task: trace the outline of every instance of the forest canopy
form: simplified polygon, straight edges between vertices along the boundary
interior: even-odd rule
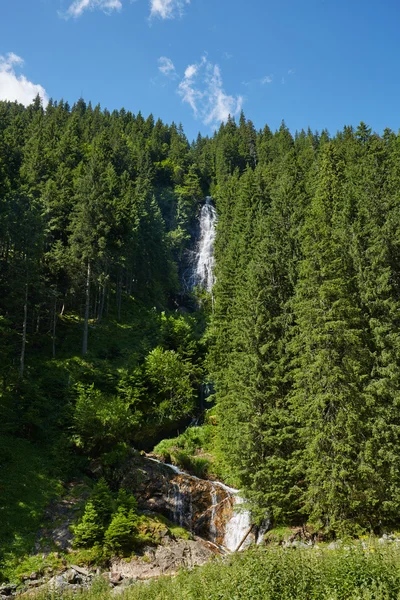
[[[242,113],[238,122],[230,118],[211,136],[189,143],[181,126],[122,110],[110,112],[81,99],[73,105],[51,101],[44,110],[38,97],[30,107],[0,101],[0,426],[2,435],[68,451],[82,457],[106,457],[110,466],[125,446],[147,447],[203,413],[203,383],[211,380],[215,388],[217,450],[227,478],[237,483],[260,519],[268,513],[275,522],[310,522],[327,531],[357,533],[399,523],[400,494],[399,397],[400,333],[400,137],[388,129],[380,136],[361,123],[356,129],[348,126],[334,136],[306,130],[292,134],[284,124],[274,133],[266,126],[258,132]],[[199,210],[205,196],[211,194],[218,214],[215,283],[211,299],[186,287],[184,273],[190,266]]]

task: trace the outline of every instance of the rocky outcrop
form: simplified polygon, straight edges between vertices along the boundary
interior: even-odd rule
[[[134,557],[133,559],[127,560],[120,558],[116,558],[111,561],[111,572],[118,573],[124,579],[142,580],[157,577],[168,574],[175,574],[182,568],[191,568],[202,565],[209,561],[216,553],[215,548],[200,539],[194,540],[178,540],[171,543],[166,546],[159,546],[156,548],[148,548],[143,557]]]
[[[205,564],[217,553],[214,546],[198,538],[194,540],[174,540],[170,538],[157,547],[148,546],[142,554],[126,559],[116,557],[111,560],[106,571],[100,572],[100,569],[87,569],[77,565],[72,565],[52,576],[35,577],[24,582],[23,588],[17,591],[17,586],[9,584],[0,587],[0,598],[6,597],[10,600],[17,594],[19,598],[35,598],[39,592],[54,594],[60,594],[72,592],[82,594],[90,588],[95,577],[101,577],[107,581],[111,588],[123,590],[139,581],[177,573],[182,568],[191,568]]]
[[[145,456],[135,453],[124,466],[119,475],[119,485],[123,487],[135,495],[142,509],[154,511],[162,514],[172,521],[204,539],[232,551],[236,549],[250,528],[250,516],[248,512],[237,507],[244,501],[238,496],[237,491],[218,482],[200,479],[192,475],[180,471],[177,467],[160,462],[151,456]],[[245,542],[245,547],[254,540],[254,535],[249,535]]]

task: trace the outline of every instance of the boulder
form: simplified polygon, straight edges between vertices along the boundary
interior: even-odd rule
[[[17,585],[15,584],[6,584],[0,586],[0,595],[7,597],[13,595],[15,592],[17,588]]]

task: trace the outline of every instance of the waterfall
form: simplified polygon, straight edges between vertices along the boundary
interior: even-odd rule
[[[239,491],[220,482],[201,479],[185,472],[175,465],[164,463],[152,457],[147,457],[147,459],[164,466],[174,473],[169,485],[168,500],[170,508],[170,518],[176,523],[229,551],[234,552],[242,542],[249,530],[252,523],[250,512],[243,507],[245,500],[240,496]],[[247,537],[240,549],[248,547],[252,541],[262,542],[263,535],[257,537],[253,536]]]
[[[216,509],[218,502],[218,497],[216,487],[212,484],[211,493],[211,506],[210,529],[210,534],[213,542],[215,543],[217,539],[217,535],[218,533],[216,524],[215,520],[217,511]]]
[[[224,546],[233,553],[236,550],[243,540],[251,525],[251,519],[249,511],[245,510],[235,511],[233,516],[226,525],[224,541]],[[239,496],[235,495],[235,505],[238,506],[244,503],[244,499]],[[252,542],[248,537],[243,544],[242,548],[246,547]]]
[[[215,281],[214,274],[214,243],[216,232],[215,227],[217,220],[217,214],[211,197],[207,197],[201,210],[199,223],[200,227],[200,236],[196,251],[194,255],[194,261],[192,276],[192,287],[196,286],[200,286],[211,293]]]

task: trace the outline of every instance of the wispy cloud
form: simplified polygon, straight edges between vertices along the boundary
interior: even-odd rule
[[[100,10],[107,14],[110,14],[115,11],[119,11],[122,9],[124,0],[74,0],[65,12],[59,14],[65,18],[78,18],[86,11]],[[157,17],[163,19],[171,19],[182,15],[185,5],[189,4],[191,0],[149,0],[150,14],[150,18]],[[135,0],[129,0],[132,2]]]
[[[215,127],[220,123],[226,121],[229,115],[234,116],[240,112],[243,104],[243,100],[242,96],[233,96],[226,93],[223,86],[221,71],[217,64],[212,64],[204,55],[199,63],[189,65],[186,69],[184,76],[179,85],[178,92],[184,102],[188,104],[192,109],[195,117],[200,119],[206,124]]]
[[[260,81],[261,85],[270,84],[273,82],[273,76],[271,75],[266,75],[268,76],[264,76]]]
[[[295,74],[295,70],[293,69],[289,69],[288,71],[288,75],[292,75]]]
[[[171,59],[164,56],[158,59],[158,64],[159,64],[158,68],[161,73],[167,77],[174,79],[178,78],[178,76],[174,65]]]
[[[22,58],[11,52],[4,56],[0,55],[0,100],[17,101],[27,107],[38,94],[42,99],[45,105],[48,101],[48,97],[45,90],[41,85],[32,83],[23,75],[16,75],[15,68],[23,66],[24,62]]]
[[[157,17],[163,19],[170,19],[183,14],[183,9],[186,4],[190,4],[190,0],[150,0],[150,17]]]
[[[121,0],[74,0],[67,10],[62,16],[67,18],[72,17],[77,18],[81,16],[86,10],[92,11],[96,9],[102,10],[104,13],[109,14],[116,10],[118,11],[122,9],[122,4]]]

